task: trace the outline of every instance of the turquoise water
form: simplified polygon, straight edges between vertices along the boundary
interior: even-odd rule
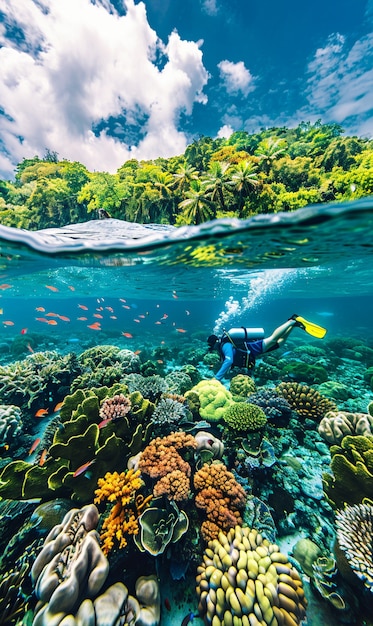
[[[273,388],[283,380],[302,382],[319,389],[318,381],[305,381],[285,369],[286,365],[303,362],[324,367],[329,379],[344,386],[347,391],[335,400],[340,410],[365,413],[373,394],[365,373],[373,364],[362,355],[361,345],[373,350],[373,202],[370,198],[356,203],[306,208],[290,214],[262,215],[245,221],[219,220],[196,227],[175,228],[163,225],[137,225],[110,219],[35,232],[0,227],[0,365],[4,368],[33,361],[39,353],[55,352],[54,358],[79,355],[96,346],[110,346],[135,352],[141,363],[152,361],[154,373],[163,378],[186,365],[192,365],[203,379],[211,378],[218,364],[204,361],[207,336],[237,326],[263,327],[268,334],[295,312],[328,330],[325,339],[316,339],[298,329],[292,333],[286,348],[275,354],[282,364],[281,374],[274,374],[273,356],[258,362],[253,377],[258,389]],[[332,553],[335,534],[334,513],[323,497],[321,473],[330,471],[329,447],[317,433],[317,427],[295,419],[291,426],[281,423],[274,434],[276,463],[261,474],[240,475],[247,490],[270,506],[276,526],[276,541],[288,555],[299,538],[311,538],[327,554]],[[0,384],[0,405],[16,404],[21,408],[23,425],[14,435],[3,433],[0,469],[16,458],[38,464],[40,455],[27,453],[35,438],[43,438],[47,427],[58,414],[55,408],[74,387],[74,372],[67,377],[47,384],[44,391],[32,398],[7,393]],[[308,624],[366,623],[367,596],[338,582],[352,610],[342,612],[314,591],[305,580],[309,603]],[[193,561],[185,581],[174,583],[158,558],[153,567],[171,597],[171,612],[162,605],[161,624],[180,624],[189,609],[197,614],[197,601],[190,594],[194,578]],[[307,469],[302,488],[293,486],[288,456]],[[289,489],[293,510],[281,506],[267,484],[277,485],[284,500]],[[10,518],[0,508],[2,529],[8,542],[13,536]],[[225,459],[227,466],[240,472],[240,464],[232,453]],[[317,359],[302,354],[302,345],[316,348]],[[40,502],[33,492],[27,515]],[[31,594],[30,612],[34,606],[29,582],[23,586],[25,595]],[[9,570],[12,556],[0,563],[3,571]],[[47,411],[42,419],[34,418],[39,408]],[[222,431],[214,424],[211,431],[222,437]],[[339,343],[345,342],[345,352],[337,353]],[[75,375],[82,376],[84,368],[81,363]],[[189,586],[186,602],[182,584]],[[226,450],[233,444],[227,437]],[[231,380],[223,381],[227,390]],[[24,516],[19,514],[19,528]]]

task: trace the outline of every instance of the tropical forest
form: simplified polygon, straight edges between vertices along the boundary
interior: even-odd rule
[[[337,124],[317,123],[303,122],[294,128],[270,128],[254,134],[243,131],[234,132],[229,138],[212,138],[203,136],[188,145],[183,155],[146,161],[128,160],[114,173],[90,171],[81,163],[60,159],[57,153],[47,149],[43,157],[26,158],[15,168],[14,180],[0,180],[0,224],[7,226],[36,230],[96,219],[103,216],[139,223],[155,223],[179,226],[198,224],[217,218],[248,218],[257,214],[287,212],[309,205],[337,201],[349,201],[373,194],[373,140],[346,135],[343,128]]]

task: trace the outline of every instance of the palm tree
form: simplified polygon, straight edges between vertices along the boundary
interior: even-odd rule
[[[231,180],[227,173],[230,167],[230,164],[225,162],[212,162],[210,165],[204,181],[206,186],[206,190],[210,195],[211,201],[215,202],[218,200],[222,210],[226,212],[226,205],[224,195],[224,191],[229,189],[231,185]]]
[[[234,168],[231,178],[232,187],[238,194],[238,206],[239,216],[241,216],[244,205],[245,199],[249,194],[259,183],[257,169],[257,165],[251,161],[240,161]]]
[[[178,204],[179,208],[183,210],[183,215],[189,223],[200,224],[214,218],[215,216],[214,206],[212,202],[206,195],[206,190],[200,180],[196,179],[191,181],[190,189],[185,194],[186,198]]]
[[[181,192],[185,192],[189,188],[192,181],[197,179],[198,173],[195,167],[190,164],[186,162],[185,164],[179,166],[177,172],[173,174],[174,179],[175,183],[175,189]]]
[[[260,159],[263,165],[263,171],[267,174],[269,173],[273,162],[282,156],[286,153],[286,145],[283,139],[267,138],[261,141],[255,153]]]

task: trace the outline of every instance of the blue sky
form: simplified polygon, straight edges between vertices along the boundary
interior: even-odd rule
[[[24,158],[43,155],[47,149],[58,152],[59,157],[82,162],[91,170],[115,172],[129,158],[147,159],[184,153],[186,146],[201,135],[226,136],[237,130],[252,132],[271,126],[295,126],[302,121],[336,122],[342,125],[347,133],[369,138],[373,137],[373,0],[316,0],[307,3],[297,0],[257,2],[249,0],[74,0],[0,0],[0,178],[11,178],[16,164]]]

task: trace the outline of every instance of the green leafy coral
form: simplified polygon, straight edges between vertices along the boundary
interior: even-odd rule
[[[69,497],[78,502],[91,502],[98,478],[108,472],[124,467],[129,457],[138,453],[151,436],[151,426],[149,418],[153,412],[154,406],[150,401],[143,398],[139,392],[134,392],[128,395],[131,405],[130,411],[119,419],[111,420],[102,427],[102,418],[99,411],[105,400],[119,394],[125,394],[129,391],[125,386],[117,384],[110,388],[104,387],[85,391],[77,390],[73,395],[67,396],[61,409],[61,425],[55,432],[52,445],[48,449],[46,462],[43,466],[37,465],[21,460],[14,461],[4,467],[0,475],[0,497],[9,498],[26,499],[40,497],[44,500],[60,497]],[[79,469],[87,464],[86,472]]]
[[[245,431],[253,431],[258,430],[266,425],[267,421],[266,415],[260,407],[254,404],[248,403],[237,403],[237,402],[229,406],[223,417],[228,426],[236,430]]]

